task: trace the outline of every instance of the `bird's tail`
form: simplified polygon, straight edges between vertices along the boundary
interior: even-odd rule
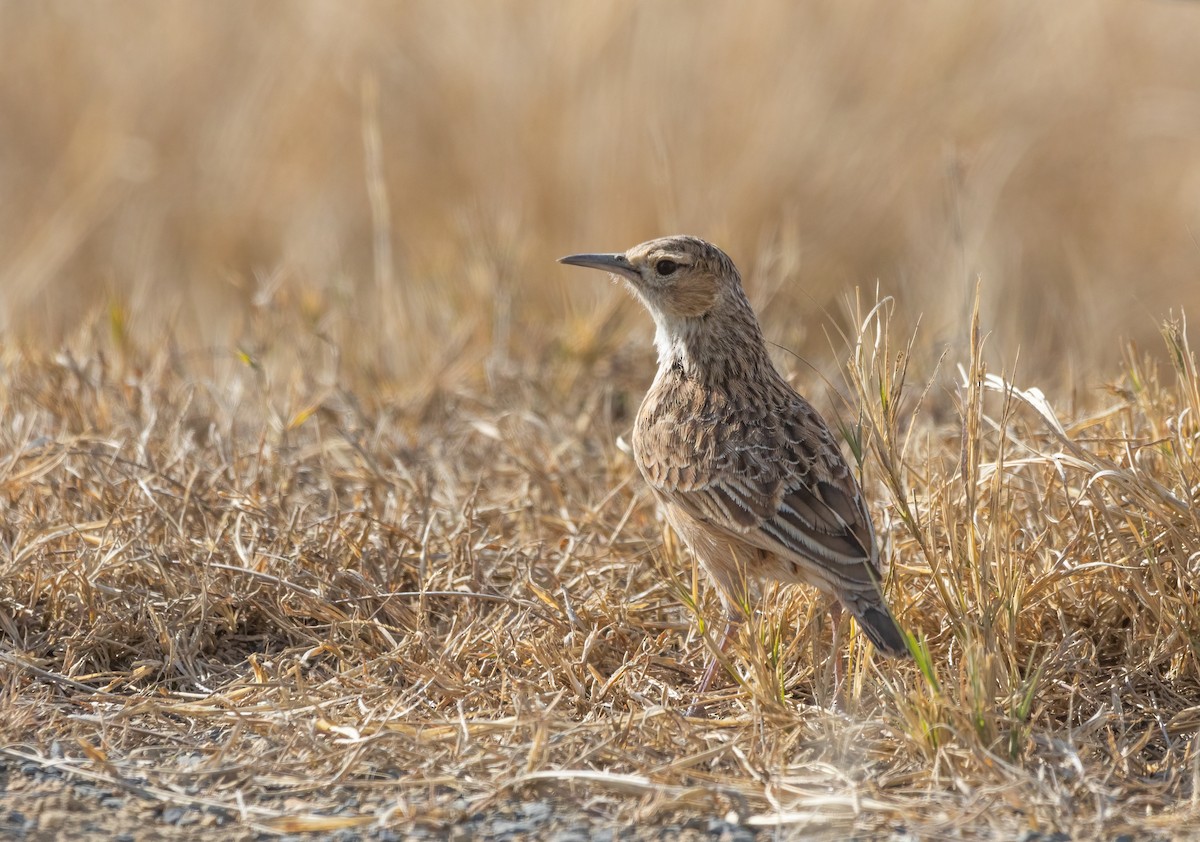
[[[854,599],[844,600],[846,607],[856,619],[859,626],[879,651],[888,657],[910,657],[911,653],[908,647],[907,636],[887,607],[882,601],[866,603]]]

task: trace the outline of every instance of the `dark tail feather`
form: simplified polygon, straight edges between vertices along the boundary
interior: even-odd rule
[[[847,606],[858,622],[859,626],[880,652],[890,657],[910,657],[906,635],[888,609],[882,605],[857,606],[852,604]]]

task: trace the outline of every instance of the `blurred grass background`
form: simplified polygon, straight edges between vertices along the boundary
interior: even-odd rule
[[[962,341],[976,278],[983,278],[983,320],[991,353],[1025,371],[1095,383],[1120,354],[1119,337],[1147,338],[1168,309],[1200,305],[1200,5],[1186,2],[969,4],[945,0],[914,6],[853,2],[723,4],[715,2],[300,2],[259,4],[218,2],[0,2],[0,296],[0,324],[9,337],[52,346],[90,316],[116,306],[132,338],[156,343],[165,325],[183,346],[236,342],[256,306],[280,296],[304,303],[316,323],[335,304],[352,316],[337,343],[397,378],[433,364],[440,338],[474,330],[509,354],[537,353],[618,293],[562,272],[552,259],[575,250],[619,250],[662,233],[688,232],[716,240],[741,264],[756,304],[770,300],[767,334],[812,359],[830,354],[824,326],[841,317],[847,288],[880,286],[935,347]],[[633,305],[624,305],[606,342],[650,327]]]

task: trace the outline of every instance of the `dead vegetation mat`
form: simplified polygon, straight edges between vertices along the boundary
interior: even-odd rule
[[[1125,367],[1068,399],[985,369],[977,324],[969,356],[924,366],[891,332],[888,302],[862,315],[843,352],[844,381],[825,391],[803,370],[794,378],[842,428],[860,465],[890,568],[886,592],[914,639],[913,663],[880,662],[851,631],[844,689],[834,691],[824,603],[806,588],[766,589],[702,720],[683,717],[720,609],[683,550],[666,534],[621,442],[651,372],[646,349],[551,343],[525,356],[451,344],[421,375],[397,383],[348,355],[351,345],[289,313],[265,317],[255,345],[184,352],[169,341],[138,348],[113,314],[92,320],[58,350],[6,346],[0,378],[0,743],[10,785],[23,773],[55,775],[139,797],[142,804],[199,809],[255,832],[442,830],[519,802],[546,803],[616,827],[701,816],[795,836],[1014,836],[1029,830],[1091,838],[1136,831],[1171,838],[1197,827],[1200,609],[1200,381],[1182,322],[1166,325],[1167,355],[1127,354]]]

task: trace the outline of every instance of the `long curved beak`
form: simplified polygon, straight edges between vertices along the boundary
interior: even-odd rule
[[[597,269],[613,273],[634,280],[639,277],[638,273],[626,258],[624,254],[590,254],[586,253],[567,256],[560,258],[559,263]]]

